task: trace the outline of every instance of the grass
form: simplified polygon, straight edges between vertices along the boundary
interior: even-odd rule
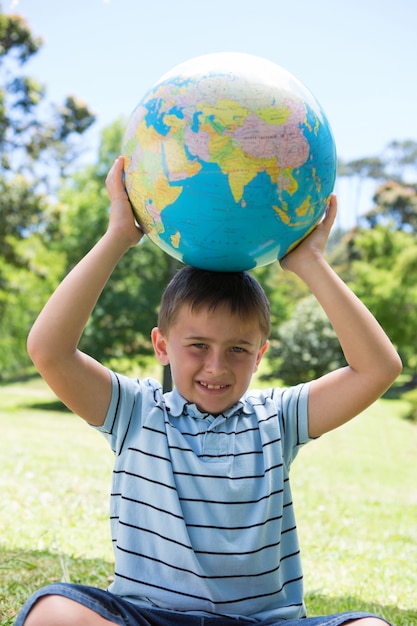
[[[400,400],[383,399],[351,423],[310,444],[301,451],[293,466],[292,480],[305,572],[306,602],[309,616],[351,610],[370,610],[383,616],[397,626],[417,626],[417,426],[399,418],[406,406]],[[0,485],[2,496],[0,515],[0,625],[10,626],[22,603],[37,588],[55,580],[63,580],[107,587],[112,574],[112,555],[107,515],[112,463],[112,454],[101,436],[61,407],[40,379],[36,378],[26,382],[0,387]]]

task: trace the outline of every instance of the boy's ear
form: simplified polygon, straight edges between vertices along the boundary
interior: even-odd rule
[[[258,353],[255,366],[254,372],[256,372],[264,354],[268,348],[270,344],[269,340],[268,339],[261,347]]]
[[[167,350],[167,345],[165,337],[161,332],[159,328],[156,327],[151,330],[151,337],[155,354],[157,358],[161,365],[168,365],[169,361]]]

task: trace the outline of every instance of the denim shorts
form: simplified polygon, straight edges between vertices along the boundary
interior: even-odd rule
[[[75,601],[91,609],[104,618],[121,626],[252,626],[257,623],[263,626],[338,626],[350,620],[376,616],[370,613],[358,612],[348,612],[321,617],[270,620],[262,622],[249,617],[227,617],[200,615],[145,607],[134,604],[105,590],[82,585],[66,583],[54,583],[38,590],[25,604],[17,618],[14,626],[22,626],[29,612],[37,600],[46,595],[59,595]]]

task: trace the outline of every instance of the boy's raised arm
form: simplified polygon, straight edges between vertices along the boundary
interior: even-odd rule
[[[383,330],[370,312],[331,268],[323,257],[323,250],[335,218],[337,207],[336,197],[332,196],[326,215],[317,228],[296,248],[280,262],[283,268],[294,272],[305,282],[322,306],[334,328],[347,361],[348,366],[327,374],[312,382],[309,397],[309,436],[316,437],[344,423],[357,415],[382,395],[398,376],[402,368],[399,356]]]
[[[119,157],[114,164],[107,177],[106,184],[111,203],[109,223],[106,233],[90,251],[65,278],[48,301],[35,322],[28,337],[28,352],[39,372],[58,397],[72,410],[92,424],[101,425],[104,420],[111,396],[111,382],[108,370],[91,357],[81,352],[77,347],[83,331],[99,297],[112,272],[120,259],[130,247],[138,242],[143,234],[135,223],[131,207],[122,182],[123,158]]]

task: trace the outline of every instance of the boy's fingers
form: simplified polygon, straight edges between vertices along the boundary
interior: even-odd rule
[[[324,216],[323,221],[329,229],[332,227],[336,217],[337,211],[337,198],[335,194],[332,194],[330,197]]]
[[[120,155],[115,161],[113,165],[107,175],[106,180],[106,187],[110,197],[110,199],[115,199],[118,197],[127,197],[125,187],[123,181],[123,173],[124,159]]]

